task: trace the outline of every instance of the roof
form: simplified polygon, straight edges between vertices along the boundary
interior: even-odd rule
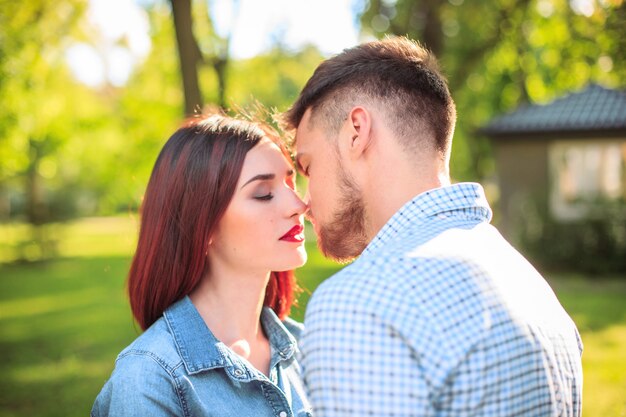
[[[523,106],[511,113],[494,118],[479,131],[488,136],[506,136],[533,133],[543,134],[597,132],[607,133],[613,131],[626,132],[626,91],[608,89],[595,84],[590,84],[585,89],[565,96],[545,105],[531,105]]]

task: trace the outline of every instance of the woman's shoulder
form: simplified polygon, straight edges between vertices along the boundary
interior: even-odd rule
[[[118,355],[113,372],[96,399],[92,409],[92,416],[130,415],[138,410],[147,410],[145,415],[162,414],[162,410],[177,410],[179,406],[178,395],[175,388],[177,375],[181,360],[166,324],[160,319],[138,337]]]
[[[155,363],[169,373],[179,365],[182,361],[174,342],[173,337],[162,317],[131,343],[131,344],[121,351],[116,360],[116,368],[120,367],[122,368],[135,367],[142,368],[147,360]]]

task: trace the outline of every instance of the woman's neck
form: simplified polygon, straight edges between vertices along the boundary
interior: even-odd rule
[[[266,288],[269,278],[270,272],[262,273],[254,273],[223,267],[212,263],[211,271],[205,276],[199,285],[190,295],[191,300],[207,325],[216,338],[231,348],[234,352],[247,359],[262,372],[267,373],[269,364],[269,342],[262,329],[260,320]]]

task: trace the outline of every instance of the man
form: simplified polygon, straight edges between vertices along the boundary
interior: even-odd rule
[[[455,106],[434,57],[417,44],[403,37],[362,44],[321,63],[286,116],[287,123],[296,129],[295,144],[298,168],[308,177],[310,215],[323,253],[340,261],[360,257],[320,286],[308,304],[301,347],[306,385],[317,416],[578,416],[581,412],[582,378],[581,358],[582,344],[577,329],[543,278],[490,224],[491,212],[480,185],[472,183],[450,185],[448,162],[456,115]]]

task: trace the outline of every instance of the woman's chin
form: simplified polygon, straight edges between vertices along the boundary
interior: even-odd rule
[[[282,265],[280,269],[272,269],[278,271],[284,271],[293,270],[301,267],[306,264],[307,258],[307,253],[303,244],[290,258],[289,260]]]

